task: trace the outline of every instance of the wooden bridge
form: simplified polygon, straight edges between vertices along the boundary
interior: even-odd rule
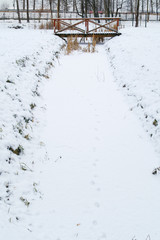
[[[64,38],[68,37],[68,36],[85,38],[94,36],[98,38],[110,37],[114,37],[119,35],[122,34],[118,32],[118,30],[120,18],[55,18],[51,20],[53,21],[54,33],[60,37]]]

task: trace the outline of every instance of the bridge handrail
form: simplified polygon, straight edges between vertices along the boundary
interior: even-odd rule
[[[90,32],[95,32],[99,29],[112,32],[118,33],[119,22],[121,18],[117,17],[107,17],[101,18],[96,17],[92,18],[52,18],[54,30],[54,33],[58,33],[68,31],[68,30],[73,31],[83,32],[86,34]],[[95,24],[95,27],[90,30],[89,29],[89,24]],[[81,24],[85,24],[85,29],[78,27],[77,26]],[[109,24],[113,24],[115,21],[116,25],[115,27],[113,27]],[[99,22],[103,20],[105,20],[105,22],[103,24]],[[71,21],[77,21],[75,24],[71,23]],[[65,21],[70,21],[70,23],[69,23]]]

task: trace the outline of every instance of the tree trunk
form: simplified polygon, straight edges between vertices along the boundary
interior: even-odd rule
[[[132,0],[130,0],[130,10],[133,15],[133,5]]]
[[[135,21],[136,21],[135,26],[136,27],[138,27],[139,23],[139,6],[140,0],[137,0],[136,14]]]
[[[156,8],[157,20],[158,22],[158,0],[156,0]]]
[[[111,2],[110,1],[112,0],[108,0],[107,9],[107,14],[109,18],[110,16],[110,8]]]
[[[142,14],[144,11],[144,0],[142,0]]]
[[[17,11],[19,23],[21,23],[21,20],[19,8],[19,4],[18,0],[16,0],[17,7]]]
[[[67,13],[68,11],[68,4],[67,0],[63,0],[64,12]]]
[[[51,20],[53,17],[52,4],[52,0],[49,0],[50,10],[51,16]]]
[[[150,0],[150,5],[151,9],[150,7],[150,12],[153,13],[153,2],[154,1]]]
[[[114,0],[112,0],[112,18],[114,14]]]
[[[104,0],[104,7],[105,17],[108,17],[107,10],[107,4],[106,0]]]
[[[93,9],[94,17],[99,17],[98,12],[98,1],[96,0],[91,1],[93,2]]]
[[[87,18],[87,14],[88,6],[88,0],[85,0],[85,18]]]
[[[76,8],[76,0],[73,0],[73,12],[75,12]]]
[[[44,5],[44,0],[42,0],[41,4],[41,8],[43,11]]]
[[[25,10],[25,0],[23,0],[23,10]]]
[[[58,0],[57,5],[57,18],[60,18],[60,0]]]
[[[149,0],[147,0],[147,23],[149,20]]]
[[[27,21],[29,24],[29,0],[27,0]]]
[[[115,17],[117,17],[119,10],[122,9],[123,4],[123,0],[122,0],[120,5],[118,5],[118,0],[117,0],[116,5],[116,10]]]
[[[85,1],[81,0],[81,10],[82,18],[84,18],[84,2]]]
[[[35,10],[35,1],[37,0],[33,0],[33,10]]]

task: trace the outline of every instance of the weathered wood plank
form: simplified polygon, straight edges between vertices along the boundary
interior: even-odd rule
[[[85,34],[81,33],[56,33],[55,35],[59,36],[60,37],[66,38],[70,36],[74,37],[78,37],[76,38],[81,37],[81,38],[84,37],[94,37],[92,36],[99,37],[113,37],[121,35],[121,33],[108,32],[106,33],[83,33]]]

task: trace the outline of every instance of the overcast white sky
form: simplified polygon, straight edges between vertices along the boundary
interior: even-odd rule
[[[10,7],[11,6],[12,8],[13,4],[13,0],[0,0],[0,6],[4,3],[8,3]]]

